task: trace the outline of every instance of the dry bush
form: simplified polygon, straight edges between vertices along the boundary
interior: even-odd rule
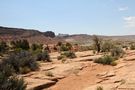
[[[74,52],[72,51],[64,51],[66,52],[62,52],[61,55],[66,56],[68,58],[73,59],[71,58],[76,58],[76,56]]]
[[[16,73],[27,72],[28,70],[27,69],[22,69],[25,68],[29,68],[30,71],[33,71],[38,69],[38,65],[35,59],[32,55],[30,55],[32,54],[27,51],[22,51],[18,53],[12,53],[11,56],[10,54],[8,58],[4,59],[2,63],[3,65],[7,65],[7,64],[11,66],[12,68],[13,66],[13,70],[14,69]],[[24,71],[25,70],[27,70],[27,71]],[[22,72],[21,70],[22,70],[23,70]]]
[[[108,40],[106,41],[104,41],[101,47],[101,51],[104,52],[110,52],[111,50],[114,46],[113,42],[112,42]]]
[[[38,61],[42,61],[51,62],[49,53],[46,51],[42,52],[40,52],[36,54],[36,60]]]
[[[26,90],[26,87],[27,85],[22,78],[17,77],[15,73],[14,72],[13,67],[7,64],[0,63],[0,90]]]
[[[74,52],[72,51],[65,51],[63,52],[62,52],[60,56],[57,57],[58,60],[61,60],[66,58],[70,58],[71,59],[76,58],[76,56]]]
[[[135,44],[131,44],[130,47],[131,50],[135,50]]]
[[[97,37],[99,36],[93,35],[93,41],[94,45],[93,43],[94,49],[98,52],[102,51],[101,50],[101,45],[102,41],[101,38]]]
[[[112,65],[113,64],[114,65],[113,61],[114,62],[115,61],[113,57],[109,55],[104,55],[106,56],[102,56],[102,57],[97,59],[93,62],[98,63],[105,65]]]
[[[123,57],[124,53],[125,53],[121,47],[117,46],[115,46],[111,51],[111,55],[116,59],[121,58],[119,57]]]

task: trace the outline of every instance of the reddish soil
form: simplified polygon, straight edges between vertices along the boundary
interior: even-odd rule
[[[71,75],[68,77],[61,80],[55,85],[50,88],[50,90],[83,90],[84,88],[89,86],[90,85],[95,84],[98,80],[96,76],[98,73],[103,73],[101,72],[107,71],[113,67],[109,66],[97,65],[95,66],[89,66],[83,70],[81,71],[80,71],[79,75]]]

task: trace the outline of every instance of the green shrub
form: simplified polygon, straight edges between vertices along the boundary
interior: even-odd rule
[[[18,53],[22,51],[24,49],[20,48],[15,48],[14,51],[16,53]]]
[[[108,41],[104,41],[103,45],[102,43],[101,51],[104,52],[110,52],[111,50],[114,46],[112,42]]]
[[[70,51],[66,51],[62,53],[61,54],[61,55],[66,56],[68,58],[73,59],[71,58],[76,58],[76,56],[74,52]]]
[[[39,61],[44,61],[51,62],[49,53],[46,51],[39,53],[36,55],[36,60]]]
[[[26,74],[30,72],[31,71],[30,68],[26,67],[20,67],[19,70],[21,74]]]
[[[80,49],[80,51],[84,51],[93,50],[93,46],[81,46]]]
[[[15,71],[14,71],[13,67],[7,64],[3,64],[1,61],[0,66],[0,79],[1,77],[0,81],[1,83],[2,79],[5,80],[3,79],[9,77],[13,75]]]
[[[64,44],[63,43],[60,47],[60,51],[69,51],[69,48]]]
[[[63,44],[65,43],[59,42],[58,42],[56,46],[60,47],[59,48],[59,51],[68,51],[72,49],[72,44],[67,42],[68,43]]]
[[[104,55],[106,56],[102,56],[102,57],[95,60],[94,62],[96,63],[100,63],[106,65],[111,65],[112,62],[114,62],[114,58],[113,57],[109,55]]]
[[[72,48],[72,44],[71,43],[67,43],[65,44],[68,50],[71,50]]]
[[[23,50],[28,50],[30,48],[29,43],[28,41],[24,39],[24,40],[11,41],[11,43],[10,43],[13,49],[20,48]]]
[[[41,44],[35,44],[35,43],[31,45],[31,49],[34,51],[38,49],[42,49],[41,50],[43,49],[43,45]]]
[[[26,90],[26,86],[27,86],[23,79],[22,78],[20,79],[16,76],[11,76],[9,77],[4,79],[4,81],[0,82],[0,90]],[[1,79],[5,77],[3,75],[3,77]]]
[[[4,83],[4,84],[1,90],[26,90],[26,84],[22,78],[18,78],[17,76],[12,76],[7,79],[6,80]]]
[[[36,54],[42,53],[42,49],[37,49],[33,51],[31,51],[33,55],[38,55]]]
[[[131,50],[135,50],[135,44],[131,44],[130,48]]]
[[[111,54],[115,59],[119,59],[118,58],[123,56],[124,54],[124,52],[122,48],[117,46],[116,46],[111,50]]]
[[[17,77],[14,73],[14,72],[13,68],[9,65],[7,64],[3,65],[3,63],[0,63],[0,90],[26,90],[26,87],[27,85],[22,78]]]
[[[4,64],[2,65],[7,65],[7,64],[11,66],[12,68],[13,66],[13,70],[14,69],[16,73],[21,73],[22,68],[26,67],[30,69],[32,71],[37,70],[38,69],[38,65],[36,61],[32,55],[30,55],[32,54],[27,51],[22,51],[18,53],[12,53],[8,58],[4,59],[2,63]]]

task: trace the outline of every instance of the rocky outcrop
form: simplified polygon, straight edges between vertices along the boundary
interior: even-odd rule
[[[39,90],[46,89],[56,84],[59,80],[64,78],[70,75],[71,74],[80,75],[78,74],[80,70],[83,70],[83,68],[87,67],[87,64],[86,64],[82,62],[71,62],[73,63],[63,64],[62,63],[60,64],[44,63],[40,63],[40,71],[37,71],[29,73],[25,75],[22,75],[23,78],[24,76],[25,81],[28,83],[27,88],[28,86],[27,90]]]
[[[132,55],[128,57],[128,56],[125,55],[124,57],[117,61],[118,65],[116,66],[101,65],[99,64],[93,63],[93,60],[96,58],[101,56],[102,55],[90,56],[76,58],[71,60],[72,59],[67,59],[71,62],[65,63],[61,63],[61,61],[57,61],[50,63],[40,63],[40,71],[31,72],[31,73],[24,75],[23,74],[24,79],[28,82],[28,88],[29,90],[33,90],[50,89],[54,90],[56,89],[52,89],[53,87],[56,88],[57,84],[61,85],[57,87],[62,87],[60,86],[65,84],[65,83],[63,84],[64,80],[67,80],[66,82],[68,85],[70,81],[73,82],[74,82],[74,80],[79,80],[76,82],[80,84],[74,84],[77,85],[74,89],[71,89],[71,90],[75,90],[76,87],[78,88],[76,90],[96,90],[96,88],[100,86],[101,88],[102,86],[103,90],[135,90],[135,69],[134,71],[135,65],[135,61],[133,60],[128,60],[128,59],[132,58],[130,59],[134,58],[134,55],[132,51]],[[65,90],[67,87],[65,89],[63,85],[62,89],[59,88],[57,89],[56,90]],[[71,87],[68,87],[68,89],[69,90]],[[87,55],[85,54],[83,54],[83,56]],[[72,76],[74,76],[73,80],[72,78]],[[82,86],[82,87],[77,86],[79,85]],[[67,79],[69,78],[69,82]],[[62,83],[58,83],[62,81]],[[126,61],[125,58],[127,59]],[[79,55],[81,56],[81,54]],[[92,62],[91,60],[92,58]],[[68,77],[69,75],[70,77]],[[106,69],[103,69],[104,68]],[[82,80],[83,79],[85,80]],[[90,80],[87,80],[88,79]],[[88,85],[85,85],[86,84]]]

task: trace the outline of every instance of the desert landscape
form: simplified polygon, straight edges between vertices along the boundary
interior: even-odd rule
[[[10,89],[12,86],[13,90],[70,90],[135,90],[135,73],[134,69],[135,65],[135,46],[134,41],[129,38],[131,37],[125,36],[107,36],[89,35],[55,36],[54,32],[49,33],[47,37],[43,33],[36,30],[30,32],[24,29],[20,32],[20,29],[16,28],[11,28],[3,27],[0,30],[1,37],[0,48],[0,62],[1,60],[0,66],[1,74],[0,74],[2,78],[0,84],[1,85],[0,90],[12,90]],[[47,38],[41,41],[40,43],[38,38],[42,38],[42,37]],[[14,31],[22,34],[18,35],[13,33]],[[29,39],[34,38],[38,36],[34,41],[34,42]],[[88,42],[85,45],[84,40]],[[46,39],[48,43],[41,43],[46,41]],[[27,37],[20,38],[25,35]],[[3,32],[7,30],[8,33]],[[14,82],[14,84],[9,84]],[[55,42],[51,41],[55,40]]]
[[[37,88],[45,84],[46,84],[45,88],[46,86],[47,88],[47,84],[51,84],[49,88],[46,90],[98,90],[97,87],[102,87],[103,89],[101,90],[134,90],[135,88],[134,73],[135,73],[133,69],[135,65],[134,64],[135,56],[135,51],[133,50],[134,51],[129,50],[125,55],[125,56],[117,61],[117,66],[100,65],[100,64],[93,63],[93,60],[96,58],[101,57],[101,55],[94,55],[94,57],[90,51],[78,52],[77,53],[77,58],[63,64],[62,64],[59,62],[50,63],[46,64],[42,63],[40,69],[41,67],[41,72],[33,72],[23,76],[26,78],[23,78],[29,81],[27,82],[31,84],[30,85],[28,84],[31,88]],[[51,73],[53,76],[54,77],[49,77],[45,75],[46,71],[47,73]],[[38,90],[40,89],[36,89],[34,90]],[[42,89],[45,90],[47,89]]]
[[[135,0],[0,0],[0,90],[135,90]]]

